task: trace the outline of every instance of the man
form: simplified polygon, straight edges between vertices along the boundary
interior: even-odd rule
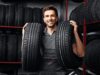
[[[58,21],[58,13],[56,8],[52,6],[48,6],[44,8],[43,9],[43,20],[45,24],[45,26],[43,38],[43,58],[41,62],[41,66],[40,71],[41,69],[40,75],[48,75],[46,74],[53,75],[51,74],[56,75],[65,75],[65,73],[63,69],[64,68],[60,66],[57,60],[57,58],[55,46],[55,37],[56,29]],[[71,24],[74,28],[73,32],[75,37],[75,41],[72,46],[73,50],[73,53],[80,57],[84,57],[85,52],[84,51],[84,47],[82,42],[77,32],[78,31],[77,29],[77,25],[75,21],[71,20],[70,22],[70,26]],[[27,24],[24,26],[25,27]],[[48,72],[47,74],[45,73]],[[57,73],[52,73],[55,72]]]
[[[55,46],[55,37],[56,29],[58,21],[58,13],[56,8],[52,6],[48,6],[44,8],[43,9],[42,13],[43,11],[43,20],[45,24],[45,27],[43,39],[43,47],[44,47],[43,51],[44,49],[43,54],[44,52],[43,59],[41,69],[42,71],[49,72],[56,72],[54,71],[59,72],[63,72],[63,68],[58,64],[56,53]],[[75,37],[75,38],[76,43],[75,41],[72,46],[73,50],[73,53],[80,57],[84,57],[84,47],[82,42],[77,32],[78,31],[77,29],[77,25],[75,21],[71,20],[70,23],[74,28],[73,32]]]

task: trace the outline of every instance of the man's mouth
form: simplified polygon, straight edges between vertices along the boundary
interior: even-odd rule
[[[47,22],[50,23],[54,23],[51,21]]]

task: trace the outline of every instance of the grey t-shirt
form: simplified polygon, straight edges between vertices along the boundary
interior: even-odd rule
[[[55,44],[55,30],[52,35],[49,35],[46,31],[45,29],[43,37],[43,57],[41,70],[46,71],[52,71],[50,72],[55,71],[57,72],[58,71],[63,71],[62,67],[59,65],[57,58]]]

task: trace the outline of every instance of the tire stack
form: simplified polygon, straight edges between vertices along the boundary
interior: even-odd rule
[[[85,62],[87,69],[91,69],[90,70],[98,75],[100,74],[99,69],[100,71],[100,64],[99,66],[100,62],[100,58],[99,60],[100,56],[99,52],[100,46],[100,42],[99,44],[100,40],[100,28],[99,30],[100,26],[100,5],[99,7],[100,3],[100,0],[88,0],[86,4],[87,5],[82,4],[75,8],[72,12],[70,16],[70,19],[72,19],[78,22],[79,26],[79,27],[84,26],[84,18],[86,21],[87,35],[86,39],[87,38],[86,54],[84,61],[85,59]]]
[[[94,20],[95,21],[99,23],[95,23],[94,27],[91,23],[91,27],[93,27],[97,29],[94,31],[95,33],[96,34],[91,36],[93,37],[92,40],[87,44],[86,49],[86,54],[85,61],[87,62],[85,62],[88,69],[90,69],[90,70],[98,75],[100,74],[100,70],[99,72],[100,66],[100,58],[99,60],[100,56],[99,51],[100,53],[99,48],[100,50],[100,42],[99,44],[100,40],[100,36],[99,32],[100,34],[100,29],[98,29],[99,27],[97,26],[100,26],[100,9],[99,4],[100,6],[100,1],[98,0],[88,0],[87,6],[88,10],[88,12],[89,10]]]
[[[99,18],[100,14],[100,10],[99,12],[100,9],[99,4],[100,6],[100,1],[98,0],[87,0],[87,3],[83,2],[85,3],[82,3],[71,12],[70,19],[73,19],[78,22],[79,25],[83,25],[84,23],[83,22],[85,17],[86,20],[87,25],[88,24],[92,24],[94,22],[98,22],[99,21],[100,23],[100,16]]]
[[[17,30],[18,29],[13,30],[15,29],[6,28],[2,29],[4,28],[0,28],[0,39],[1,37],[0,42],[0,53],[1,51],[0,58],[0,72],[13,72],[13,71],[18,69],[19,65],[17,64],[13,64],[13,62],[17,62],[22,61],[18,58],[20,57],[19,51],[20,53],[21,47],[19,49],[18,44],[18,37],[22,35],[18,35]],[[1,17],[0,18],[0,26],[15,26],[15,6],[12,4],[0,4],[0,11],[1,9],[0,13]]]
[[[42,19],[42,12],[41,8],[36,8],[38,7],[33,8],[29,7],[26,7],[22,5],[14,4],[16,5],[12,4],[7,4],[3,5],[5,4],[0,4],[0,11],[1,9],[0,13],[1,17],[0,18],[0,25],[3,26],[25,26],[23,25],[27,22],[32,23],[30,22],[35,22],[42,23],[43,22]]]
[[[69,17],[71,21],[72,20],[75,20],[79,26],[81,32],[83,32],[83,29],[82,31],[84,24],[84,19],[86,21],[87,31],[87,32],[91,32],[96,31],[94,32],[99,31],[100,31],[99,29],[100,25],[97,24],[100,24],[99,13],[100,15],[99,10],[99,6],[100,2],[97,0],[93,1],[95,0],[88,0],[86,4],[84,3],[82,3],[77,7],[73,10],[72,11]],[[99,5],[94,4],[96,3]],[[97,16],[99,17],[96,17]]]
[[[18,69],[19,65],[17,64],[13,64],[13,62],[17,62],[21,61],[19,57],[20,57],[19,51],[20,53],[21,49],[22,48],[18,49],[19,48],[18,43],[19,42],[18,39],[19,36],[18,35],[15,31],[16,30],[11,30],[13,31],[9,30],[5,29],[7,30],[3,29],[1,29],[0,34],[0,39],[1,37],[0,42],[0,54],[1,52],[0,57],[0,72],[10,72],[14,70]]]
[[[100,67],[100,53],[99,55],[100,51],[100,39],[95,39],[93,40],[87,44],[86,48],[86,52],[85,61],[87,69],[91,70],[93,72],[97,75],[99,75],[100,73],[100,69],[99,71]]]
[[[75,20],[79,26],[83,26],[84,24],[84,19],[85,19],[87,24],[89,24],[93,22],[94,20],[94,19],[91,13],[90,14],[90,10],[89,12],[88,9],[86,5],[83,4],[85,3],[81,3],[80,5],[73,10],[72,11],[69,17],[70,17],[70,20]]]
[[[41,39],[38,36],[39,36],[41,35],[37,33],[40,33],[40,32],[38,31],[40,27],[40,30],[42,33],[41,29],[41,25],[37,23],[42,23],[42,12],[40,8],[35,8],[27,7],[22,5],[16,4],[0,4],[0,11],[1,9],[0,13],[1,17],[0,18],[0,26],[24,26],[25,23],[28,23],[32,25],[32,26],[34,25],[34,27],[32,27],[34,31],[34,34],[32,35],[35,35],[35,32],[38,34],[36,35],[38,37],[35,37],[34,37],[34,41],[37,38],[37,39]],[[17,70],[18,69],[20,64],[17,64],[17,62],[21,62],[21,55],[22,57],[21,49],[22,37],[22,33],[21,35],[22,31],[20,29],[4,28],[5,29],[1,29],[0,32],[0,39],[1,37],[0,41],[1,45],[0,43],[0,63],[1,61],[0,67],[1,65],[0,71],[3,72],[10,72],[14,70]],[[31,59],[34,59],[35,60],[35,57],[31,58],[24,60],[27,61]],[[32,24],[32,22],[36,22],[35,26],[34,24]],[[8,64],[5,65],[4,63],[6,62],[7,63],[8,61]],[[33,63],[33,67],[33,68],[37,68],[35,67],[34,66],[35,66]],[[38,60],[36,59],[37,61],[35,62],[34,63],[36,64],[37,62]],[[33,47],[37,49],[39,48],[36,48],[36,46]],[[27,64],[28,66],[31,61]],[[16,62],[14,65],[13,62]],[[39,28],[38,29],[38,30],[35,29]],[[31,49],[30,53],[32,51]],[[10,61],[12,63],[9,63]],[[31,65],[33,62],[32,60],[32,62]],[[33,54],[35,54],[34,52]],[[30,55],[29,53],[28,55]],[[37,54],[36,56],[38,56]],[[37,44],[38,46],[38,43]]]

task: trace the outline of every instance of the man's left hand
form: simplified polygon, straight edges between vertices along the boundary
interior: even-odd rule
[[[74,27],[74,32],[77,32],[77,27],[78,27],[76,22],[74,20],[70,20],[70,24]]]

